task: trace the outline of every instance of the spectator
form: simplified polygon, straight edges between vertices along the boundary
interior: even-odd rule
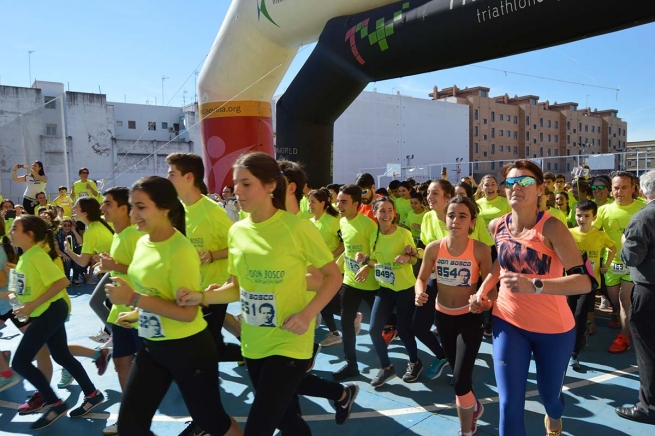
[[[66,186],[60,186],[58,189],[59,195],[53,202],[55,205],[63,208],[63,216],[72,217],[72,212],[73,202],[72,198],[68,195]]]
[[[64,241],[68,238],[69,244],[74,252],[79,255],[80,254],[83,240],[81,235],[77,232],[75,224],[70,217],[65,217],[61,224],[60,228],[55,235],[55,237],[59,250],[63,253],[62,258],[64,265],[64,272],[69,279],[72,286],[81,286],[82,282],[79,279],[80,274],[83,270],[83,268],[73,261],[69,256],[64,253]]]
[[[88,180],[89,172],[87,167],[83,167],[79,170],[78,174],[81,180],[75,181],[72,188],[71,197],[76,201],[81,198],[88,197],[92,197],[97,199],[98,195],[98,188],[96,184],[93,180]]]
[[[47,177],[44,171],[43,165],[41,161],[34,161],[31,168],[24,164],[17,164],[13,166],[12,179],[15,182],[25,182],[27,185],[24,195],[23,206],[25,210],[28,214],[34,214],[34,208],[38,202],[37,202],[36,197],[38,192],[45,192],[46,190]],[[20,167],[28,171],[28,174],[17,176],[16,172]]]

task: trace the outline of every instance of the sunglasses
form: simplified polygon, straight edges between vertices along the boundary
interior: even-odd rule
[[[362,195],[364,195],[368,194],[369,190],[367,189],[362,189]]]
[[[515,184],[519,184],[519,186],[523,187],[527,187],[536,184],[537,180],[533,177],[529,176],[521,176],[517,177],[507,178],[504,183],[506,189],[512,189]]]
[[[606,186],[604,185],[592,185],[591,188],[592,191],[598,190],[602,191],[602,190],[606,189]]]

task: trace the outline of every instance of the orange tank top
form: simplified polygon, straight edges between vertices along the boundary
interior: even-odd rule
[[[436,263],[435,268],[437,283],[441,285],[468,287],[475,285],[478,281],[480,273],[479,266],[476,261],[474,253],[474,240],[469,237],[469,242],[464,252],[458,256],[453,256],[449,251],[445,239],[441,241]]]
[[[494,237],[498,254],[498,259],[501,269],[501,275],[505,272],[513,272],[522,274],[530,279],[537,278],[544,279],[562,277],[564,273],[563,265],[555,252],[544,244],[543,235],[543,225],[550,218],[557,219],[545,212],[538,214],[536,225],[527,234],[518,239],[509,232],[509,225],[511,218],[511,213],[502,217],[497,225]],[[498,317],[520,328],[531,332],[553,334],[568,332],[575,327],[575,322],[565,295],[529,294],[513,293],[501,284],[493,312]]]

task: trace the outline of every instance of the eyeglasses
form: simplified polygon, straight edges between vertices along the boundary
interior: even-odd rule
[[[605,185],[592,185],[591,188],[592,192],[594,190],[599,190],[601,191],[607,188],[606,187]]]
[[[512,189],[517,182],[521,187],[527,187],[536,184],[537,180],[533,177],[529,176],[520,176],[518,177],[507,178],[504,183],[506,189]]]
[[[84,171],[80,172],[80,174],[89,174],[89,172],[87,171]]]
[[[369,190],[367,189],[362,189],[362,195],[364,195],[368,194]]]

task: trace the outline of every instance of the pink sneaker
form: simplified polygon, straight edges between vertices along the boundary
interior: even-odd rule
[[[26,415],[38,412],[44,408],[45,404],[45,400],[43,396],[36,390],[33,395],[29,397],[27,401],[22,405],[17,408],[19,415]]]
[[[472,425],[472,429],[471,430],[472,434],[476,434],[477,430],[477,422],[479,418],[483,415],[484,411],[484,407],[480,401],[476,399],[476,406],[477,410],[475,411],[474,412]]]

